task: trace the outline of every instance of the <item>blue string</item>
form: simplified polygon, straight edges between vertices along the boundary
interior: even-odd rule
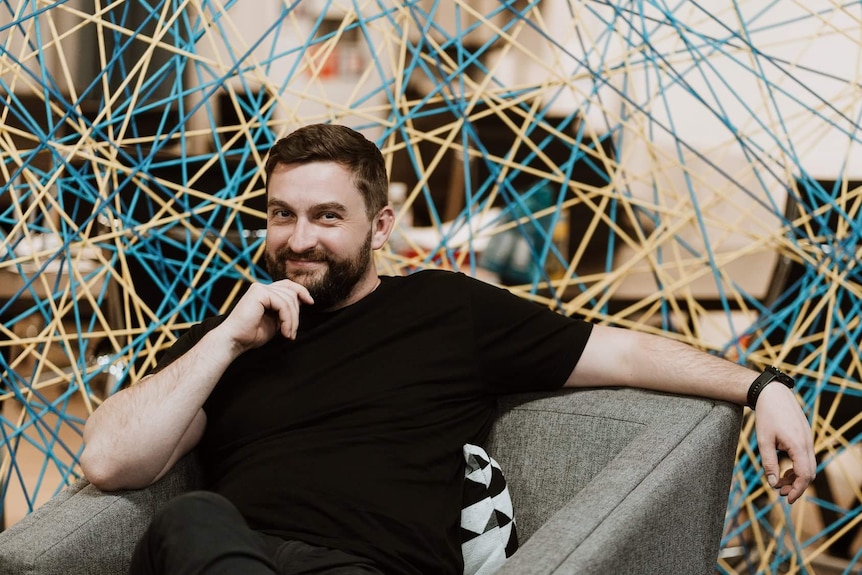
[[[463,123],[455,141],[463,148],[465,202],[451,229],[466,226],[494,200],[508,218],[522,219],[512,231],[526,239],[536,270],[528,286],[534,295],[549,280],[548,263],[568,266],[568,257],[553,243],[553,231],[571,197],[570,182],[581,168],[594,173],[613,196],[604,215],[623,228],[622,216],[634,198],[627,182],[611,178],[602,162],[603,144],[610,144],[612,155],[634,144],[625,123],[643,117],[647,137],[670,137],[676,161],[701,161],[721,184],[739,192],[785,227],[792,250],[811,254],[811,242],[827,247],[800,264],[805,272],[774,302],[763,301],[723,274],[707,231],[707,218],[696,194],[699,185],[686,174],[685,189],[703,243],[668,236],[652,256],[661,267],[671,246],[707,261],[726,318],[739,299],[760,316],[747,334],[732,334],[725,347],[740,350],[743,363],[758,355],[771,341],[808,318],[812,303],[827,297],[840,312],[825,318],[808,340],[784,352],[790,365],[810,358],[807,368],[851,384],[848,388],[800,376],[799,394],[809,415],[821,394],[842,393],[842,401],[859,398],[859,374],[850,360],[860,355],[860,273],[855,258],[862,232],[858,202],[835,186],[824,188],[804,164],[786,105],[806,110],[813,125],[859,143],[860,119],[810,85],[813,78],[855,88],[854,79],[775,56],[761,36],[858,8],[858,2],[846,2],[803,15],[781,16],[782,2],[765,3],[747,12],[736,6],[739,29],[705,2],[590,2],[581,7],[601,22],[597,30],[577,30],[573,45],[564,45],[527,14],[543,3],[499,1],[484,15],[500,26],[492,32],[475,20],[445,28],[437,20],[445,9],[463,16],[463,7],[447,2],[351,3],[359,16],[347,26],[367,47],[372,78],[351,102],[334,102],[357,110],[389,104],[381,119],[369,114],[359,120],[364,128],[379,129],[379,143],[407,142],[403,160],[418,174],[424,170],[409,129],[413,122]],[[102,81],[118,87],[136,64],[123,57],[160,18],[165,2],[125,2],[104,16],[129,33],[106,30],[114,47],[100,76],[88,80],[72,98],[51,75],[43,47],[51,41],[44,20],[65,3],[4,2],[0,5],[10,22],[0,26],[0,40],[30,33],[27,46],[37,57],[29,61],[0,47],[0,59],[35,88],[42,102],[30,110],[5,78],[0,79],[7,118],[24,127],[34,141],[13,162],[4,139],[0,151],[9,180],[1,191],[27,204],[40,192],[26,181],[25,174],[43,183],[60,173],[51,192],[68,218],[59,220],[59,244],[35,271],[3,254],[0,263],[21,276],[23,287],[0,305],[0,316],[7,329],[21,321],[53,322],[52,305],[64,296],[75,305],[64,319],[71,341],[58,345],[84,375],[55,401],[39,395],[30,382],[37,369],[12,368],[9,358],[0,353],[0,389],[25,402],[26,421],[22,425],[0,418],[0,442],[12,458],[0,494],[5,497],[11,483],[22,486],[29,506],[44,488],[49,469],[59,470],[65,481],[74,476],[78,451],[60,441],[60,430],[80,433],[82,422],[68,411],[76,393],[90,393],[100,375],[87,362],[92,333],[101,322],[85,308],[97,271],[74,277],[75,246],[104,232],[108,220],[125,234],[93,241],[117,275],[123,260],[142,266],[142,280],[158,293],[151,310],[158,317],[190,323],[217,312],[210,300],[220,285],[242,283],[244,269],[254,277],[267,278],[254,259],[264,241],[241,216],[237,204],[243,193],[263,187],[255,162],[280,134],[270,97],[294,90],[306,51],[336,39],[337,32],[320,33],[329,1],[311,22],[311,34],[288,45],[292,17],[306,8],[300,0],[282,4],[281,13],[245,45],[227,43],[225,71],[194,55],[208,34],[232,35],[226,13],[215,3],[203,0],[200,15],[183,9],[161,41],[178,49],[131,80],[108,115],[96,122],[81,112],[85,103],[105,102]],[[522,24],[559,53],[572,77],[593,77],[576,111],[558,119],[532,108],[537,86],[509,86],[494,76],[487,82],[491,95],[472,101],[468,75],[488,79],[488,57]],[[758,459],[742,453],[735,470],[747,488],[733,487],[725,542],[744,538],[754,528],[779,539],[769,564],[775,569],[821,537],[834,533],[861,512],[857,505],[816,537],[799,541],[792,528],[774,529],[769,516],[787,512],[782,506],[751,498],[762,487]],[[753,175],[745,181],[682,136],[677,115],[662,91],[677,91],[711,118]],[[238,137],[236,149],[191,154],[190,120],[199,117],[212,133],[221,127],[213,101],[230,83],[240,95],[235,100],[249,132]],[[519,135],[536,146],[502,154],[511,167],[490,158],[490,146],[473,117],[488,103],[500,104],[519,126]],[[164,327],[147,320],[109,351],[109,362],[141,360]],[[652,201],[631,208],[639,219],[628,224],[648,236],[663,223],[660,181],[655,176],[641,181]],[[407,26],[420,32],[407,41],[405,68],[393,71],[389,57],[374,50],[381,27],[399,37]],[[478,270],[473,233],[459,250],[451,245],[452,232],[443,235],[424,263],[441,256],[452,266],[466,249],[465,272]],[[203,199],[186,192],[202,164],[212,157],[225,185]],[[772,190],[783,191],[809,215],[822,206],[830,209],[810,217],[811,238],[806,229],[794,229]],[[44,457],[36,484],[25,478],[14,455],[25,444],[39,449]],[[545,131],[564,132],[576,142],[557,167],[542,166],[541,155],[560,143]],[[760,83],[771,119],[733,90],[738,79]],[[3,207],[0,216],[4,247],[22,248],[21,236],[5,239],[6,232],[20,225],[14,207]],[[82,140],[78,123],[101,149],[85,160],[69,158],[67,150]],[[609,127],[605,140],[590,142],[582,118],[598,114]],[[423,76],[435,85],[408,107],[403,105],[409,82]],[[442,230],[441,208],[427,183],[420,191],[433,225]],[[129,119],[127,137],[143,138],[146,120],[153,143],[129,145],[108,139]],[[149,175],[170,167],[180,172],[180,193],[153,181]],[[621,236],[612,228],[601,265],[610,273]],[[279,84],[257,91],[251,72],[285,73]],[[155,220],[159,200],[171,202],[184,221]],[[47,296],[39,298],[36,285],[49,266],[59,270]],[[51,233],[48,215],[38,211],[26,227],[30,233]],[[618,80],[638,68],[648,100]],[[659,298],[661,327],[672,329],[672,295]],[[530,203],[549,190],[549,216],[534,218]],[[110,278],[92,294],[98,306],[108,301]],[[545,289],[552,306],[562,310],[568,295]],[[521,185],[527,166],[546,174],[535,183]],[[566,89],[545,89],[550,104],[562,103]],[[590,288],[577,272],[564,283],[580,291]],[[679,41],[671,54],[657,43],[670,33]],[[587,303],[609,314],[606,293]],[[182,151],[176,160],[161,159],[173,143]],[[834,503],[810,496],[810,504],[834,510]],[[239,232],[211,248],[222,229]],[[611,50],[621,42],[630,55],[619,60]],[[739,510],[746,500],[754,513],[741,521]],[[454,63],[444,65],[438,51],[448,51]],[[43,156],[52,159],[50,169],[37,167]],[[650,115],[657,106],[664,106],[663,120]],[[666,287],[655,272],[656,290],[663,294]],[[209,254],[216,253],[206,271],[200,269]],[[173,0],[168,13],[175,14],[182,3]],[[125,167],[118,175],[113,157]],[[233,0],[225,7],[246,8]],[[693,9],[699,18],[682,18]],[[836,179],[851,168],[842,165]]]

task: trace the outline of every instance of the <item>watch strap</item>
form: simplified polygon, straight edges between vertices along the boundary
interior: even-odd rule
[[[749,388],[747,395],[747,404],[751,409],[755,409],[758,397],[765,387],[772,382],[777,380],[790,389],[793,389],[795,385],[793,378],[777,369],[775,366],[769,366],[753,381]]]

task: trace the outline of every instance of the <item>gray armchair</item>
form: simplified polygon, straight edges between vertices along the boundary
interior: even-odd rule
[[[547,395],[522,395],[505,398],[487,450],[501,464],[510,485],[522,547],[501,570],[500,574],[701,574],[714,573],[741,422],[741,408],[714,401],[632,390],[602,389]],[[187,457],[166,477],[146,490],[103,494],[84,481],[76,483],[0,535],[0,573],[51,575],[101,575],[125,573],[132,548],[155,510],[164,500],[197,484],[197,473],[193,458]]]

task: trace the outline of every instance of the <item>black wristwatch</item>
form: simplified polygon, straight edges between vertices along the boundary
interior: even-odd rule
[[[777,369],[775,366],[769,366],[754,380],[749,388],[747,395],[747,404],[751,409],[755,408],[758,397],[764,388],[773,381],[778,381],[790,389],[794,389],[795,383],[793,378]]]

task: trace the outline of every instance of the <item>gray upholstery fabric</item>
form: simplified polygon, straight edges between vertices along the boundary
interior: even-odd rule
[[[499,460],[511,487],[522,546],[499,574],[610,574],[623,573],[684,575],[714,573],[741,422],[741,408],[714,401],[629,390],[594,390],[555,397],[514,399],[504,409],[488,449]],[[529,428],[530,434],[518,433]]]
[[[197,469],[191,455],[182,460],[161,480],[147,489],[112,493],[103,493],[82,480],[62,492],[9,529],[0,534],[0,573],[7,575],[125,575],[128,571],[130,557],[134,547],[156,509],[171,497],[194,487],[198,482]]]
[[[575,573],[704,574],[714,572],[741,421],[741,408],[718,402],[632,390],[603,389],[547,395],[522,395],[505,398],[487,451],[500,462],[510,486],[516,510],[521,548],[499,572],[503,574]],[[0,573],[58,575],[125,573],[132,548],[153,511],[170,496],[196,485],[196,467],[188,457],[157,485],[143,491],[103,494],[81,481],[0,535]]]

